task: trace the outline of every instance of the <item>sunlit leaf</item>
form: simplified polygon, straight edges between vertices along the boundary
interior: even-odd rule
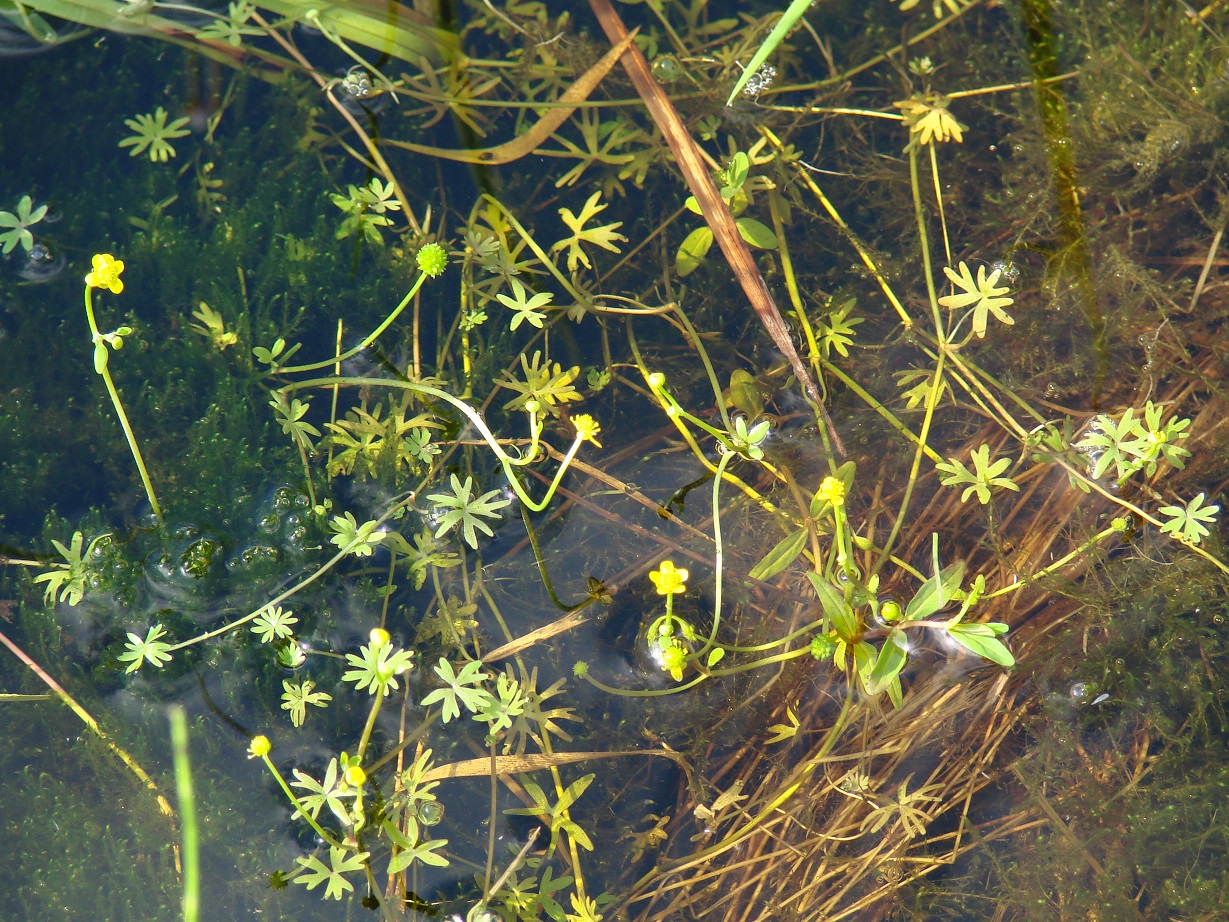
[[[751,579],[767,580],[786,569],[798,556],[805,546],[807,537],[807,528],[799,528],[772,548],[748,574]]]

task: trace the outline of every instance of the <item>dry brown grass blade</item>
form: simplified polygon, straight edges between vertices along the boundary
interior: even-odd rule
[[[387,139],[382,140],[383,144],[434,157],[473,164],[496,165],[509,163],[528,155],[545,142],[589,96],[632,42],[637,32],[633,31],[620,41],[570,87],[536,123],[523,134],[503,144],[483,149],[449,149],[416,144],[412,142]]]
[[[9,649],[11,653],[30,669],[67,706],[78,716],[155,796],[160,810],[165,816],[174,817],[174,812],[155,782],[127,751],[110,739],[90,713],[83,708],[63,687],[33,660],[14,642],[4,634],[0,632],[0,642]]]
[[[670,100],[652,75],[648,63],[634,43],[623,53],[622,62],[653,119],[665,137],[689,189],[696,199],[704,217],[761,322],[777,347],[788,360],[793,371],[820,413],[837,454],[843,457],[847,452],[827,412],[815,383],[794,346],[779,310],[747,245],[738,232],[733,218],[721,197],[694,141]],[[616,46],[626,41],[629,34],[623,22],[608,0],[588,0],[609,40]]]
[[[677,753],[663,749],[635,750],[576,752],[548,754],[509,755],[468,759],[439,766],[426,772],[421,779],[422,783],[460,777],[481,777],[490,775],[493,761],[496,774],[501,775],[536,771],[584,761],[593,761],[632,756],[662,756],[679,763],[682,757]]]
[[[537,644],[574,628],[588,620],[578,612],[573,612],[546,625],[529,632],[489,652],[482,657],[482,661],[488,663],[509,657]]]

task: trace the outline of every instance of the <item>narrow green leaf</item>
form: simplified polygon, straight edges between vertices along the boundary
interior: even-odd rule
[[[903,700],[902,688],[898,677],[894,677],[887,685],[887,691],[894,708],[898,709],[902,706]]]
[[[797,22],[811,5],[812,0],[794,0],[790,5],[757,51],[739,79],[726,102],[727,106],[731,105],[736,97],[741,93],[748,82],[777,48]]]
[[[970,651],[1006,668],[1015,665],[1014,656],[997,637],[1007,631],[1007,625],[1000,623],[959,623],[948,627],[949,636]]]
[[[750,161],[746,153],[738,151],[731,160],[726,171],[726,178],[727,186],[733,189],[740,189],[746,181],[750,167]]]
[[[897,678],[907,661],[908,655],[908,641],[903,631],[895,630],[890,633],[879,652],[878,657],[867,681],[868,688],[872,694],[879,694],[893,679]]]
[[[851,646],[856,672],[864,688],[868,694],[875,694],[871,689],[870,678],[876,664],[877,652],[874,646],[867,642],[861,641]]]
[[[843,640],[851,643],[857,634],[857,618],[842,595],[820,575],[809,571],[806,575],[815,589],[821,605],[832,627]]]
[[[965,561],[956,561],[925,582],[908,604],[904,616],[904,620],[924,620],[939,611],[949,603],[961,584],[965,570]]]
[[[799,528],[772,548],[750,572],[749,576],[754,579],[765,580],[783,571],[799,556],[805,545],[808,531],[804,528]]]

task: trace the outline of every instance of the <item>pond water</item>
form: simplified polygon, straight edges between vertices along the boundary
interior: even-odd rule
[[[0,867],[0,919],[464,919],[468,920],[1207,919],[1229,917],[1229,663],[1220,511],[1229,481],[1225,264],[1229,13],[1168,3],[970,2],[817,4],[781,40],[770,36],[784,3],[537,3],[183,3],[37,0],[0,11],[0,683],[0,785],[7,845]],[[174,754],[171,714],[186,720],[186,760]],[[620,62],[618,16],[636,35]]]

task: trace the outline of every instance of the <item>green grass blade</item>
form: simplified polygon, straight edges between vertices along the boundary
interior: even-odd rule
[[[814,0],[794,0],[767,37],[743,72],[726,102],[726,106],[731,105],[733,101],[742,91],[748,82],[780,44],[789,32],[811,5]]]

